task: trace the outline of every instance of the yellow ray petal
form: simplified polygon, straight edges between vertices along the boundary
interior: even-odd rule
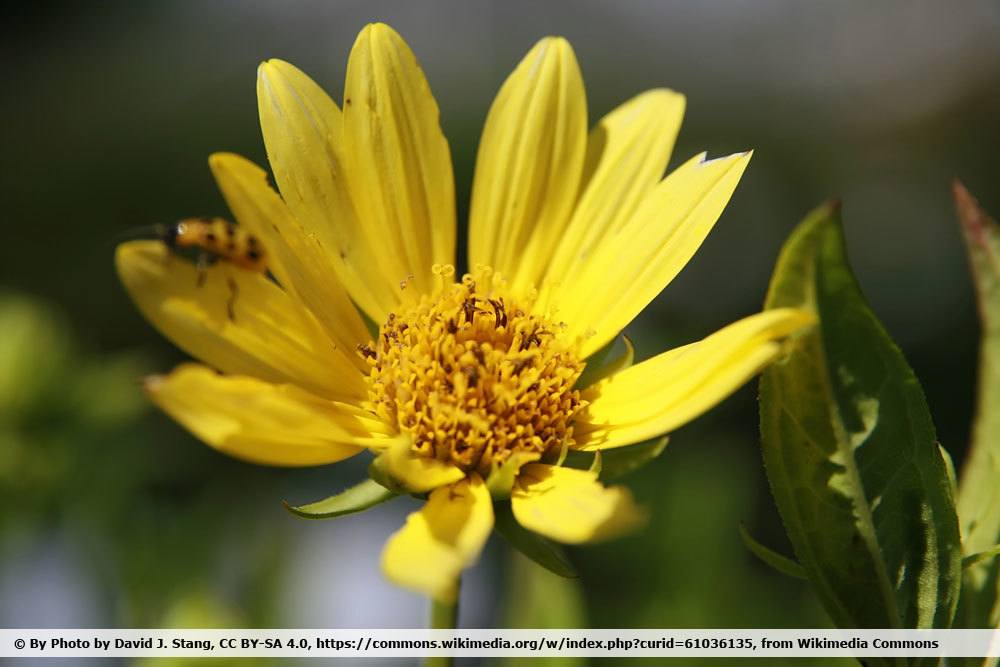
[[[478,151],[470,213],[470,265],[485,264],[504,274],[518,291],[537,284],[566,225],[578,194],[586,147],[587,111],[582,79],[572,48],[564,39],[550,37],[542,40],[527,54],[503,85],[488,114]]]
[[[323,326],[326,334],[344,350],[353,350],[370,339],[368,330],[340,282],[333,264],[333,259],[291,214],[277,193],[268,185],[266,172],[252,162],[238,155],[227,153],[216,153],[210,157],[209,164],[224,196],[238,222],[261,240],[268,255],[268,268],[287,290],[298,297]],[[361,371],[367,372],[367,365],[359,355],[351,355]]]
[[[653,189],[664,173],[684,115],[685,101],[684,95],[665,89],[647,91],[621,105],[603,118],[588,136],[582,193],[546,274],[548,278],[570,289],[595,248],[618,231],[636,210],[643,196]],[[558,304],[559,295],[553,296]]]
[[[773,309],[745,318],[698,342],[666,352],[618,373],[586,389],[581,396],[590,403],[580,415],[573,431],[578,448],[589,450],[622,446],[638,442],[670,431],[697,417],[724,399],[781,353],[781,340],[814,322],[814,317],[807,312],[794,309]]]
[[[571,334],[586,336],[581,352],[585,357],[599,349],[622,330],[680,271],[697,250],[714,225],[735,189],[750,159],[750,152],[706,161],[698,155],[670,174],[644,198],[635,212],[619,231],[594,248],[587,263],[560,292],[560,300],[551,304],[558,318],[569,324]]]
[[[476,474],[468,479],[434,490],[422,510],[411,514],[403,528],[391,537],[383,552],[381,562],[383,571],[389,579],[402,586],[419,591],[441,602],[450,603],[454,601],[457,593],[456,582],[461,571],[475,562],[492,530],[494,521],[491,498],[483,482]]]
[[[340,110],[324,91],[306,75],[292,65],[279,60],[272,60],[261,64],[258,71],[257,92],[261,127],[268,156],[279,190],[292,213],[330,256],[344,285],[353,299],[378,323],[399,303],[399,281],[407,275],[404,267],[387,253],[380,250],[385,241],[359,219],[348,181],[348,170],[343,143],[343,120]]]
[[[358,407],[322,399],[293,385],[276,385],[245,376],[224,376],[204,366],[186,363],[167,375],[150,378],[144,386],[152,401],[197,437],[223,453],[255,463],[280,466],[306,466],[327,464],[352,456],[382,438],[389,437],[388,427]]]
[[[344,140],[355,201],[361,219],[375,231],[384,247],[405,270],[395,281],[413,276],[415,287],[426,294],[432,288],[431,269],[434,264],[454,264],[455,228],[454,182],[449,147],[439,125],[439,111],[423,72],[410,48],[393,29],[383,24],[370,24],[361,31],[352,49],[348,65],[344,96]]]
[[[406,437],[400,437],[386,448],[375,461],[376,467],[389,477],[391,481],[411,493],[423,493],[456,482],[466,475],[460,468],[429,457],[415,455],[411,450],[412,440]]]
[[[574,544],[609,539],[634,529],[644,521],[644,512],[636,506],[628,489],[620,486],[606,487],[598,482],[596,472],[532,463],[523,467],[511,497],[511,505],[515,518],[525,528],[560,542]]]
[[[204,284],[199,285],[198,271],[192,263],[175,255],[160,241],[137,241],[119,245],[116,254],[116,265],[122,282],[144,316],[176,345],[195,357],[224,372],[251,376],[272,382],[297,384],[326,398],[359,399],[366,395],[366,384],[352,357],[357,351],[335,347],[309,312],[279,287],[260,274],[238,268],[221,261],[206,269]],[[235,319],[230,319],[228,305],[233,298],[230,281],[236,288],[233,304]]]

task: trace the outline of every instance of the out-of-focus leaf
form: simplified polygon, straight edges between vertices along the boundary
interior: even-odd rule
[[[556,576],[535,564],[517,552],[512,550],[511,571],[507,579],[511,583],[504,601],[504,613],[506,628],[578,628],[587,627],[584,601],[579,581]],[[549,665],[561,667],[581,667],[588,664],[588,659],[581,657],[562,656],[526,661],[530,664]],[[501,661],[501,665],[513,667],[525,664],[525,658],[506,658]]]
[[[631,340],[623,334],[620,335],[591,356],[587,361],[585,368],[575,384],[576,388],[585,388],[611,375],[631,366],[634,360],[634,346]]]
[[[668,442],[668,437],[666,436],[629,446],[613,448],[601,451],[601,467],[599,479],[603,481],[610,481],[628,474],[642,467],[656,458],[663,452]],[[593,452],[586,452],[570,450],[564,464],[570,467],[582,469],[590,469],[594,464],[595,456]]]
[[[301,517],[309,519],[323,519],[334,518],[362,511],[389,500],[397,495],[371,479],[368,479],[360,483],[326,499],[300,506],[293,506],[285,502],[285,507],[291,512]]]
[[[578,576],[576,571],[562,547],[537,534],[522,527],[514,518],[509,501],[494,503],[495,525],[496,531],[514,548],[544,568],[561,577],[574,578]]]
[[[160,627],[180,629],[201,629],[246,627],[246,621],[237,611],[226,606],[220,597],[211,595],[207,590],[187,595],[174,602],[164,619],[160,621]],[[195,667],[206,664],[205,658],[199,657],[174,656],[170,657],[140,658],[132,662],[133,667]],[[211,664],[220,667],[235,667],[246,664],[247,659],[242,657],[220,658],[211,658]],[[255,658],[252,663],[262,665],[275,665],[275,660],[268,658]]]
[[[902,355],[866,303],[848,265],[837,205],[826,205],[811,213],[786,242],[773,275],[766,306],[799,307],[815,311],[819,324],[790,342],[787,357],[769,367],[762,376],[760,409],[764,458],[771,488],[797,558],[836,625],[853,628],[948,628],[953,618],[961,576],[961,550],[953,490],[921,387]]]
[[[742,524],[738,528],[742,540],[747,549],[756,556],[764,563],[778,572],[797,579],[807,579],[807,575],[801,565],[789,558],[784,556],[760,543],[746,529]]]
[[[960,183],[954,182],[953,193],[970,261],[981,321],[982,335],[980,350],[977,406],[971,446],[959,483],[958,510],[962,529],[964,553],[969,556],[986,551],[1000,542],[1000,226],[985,213],[978,203]],[[978,561],[965,572],[958,623],[969,628],[1000,627],[1000,560]]]
[[[42,399],[42,394],[58,383],[68,361],[71,344],[65,325],[52,310],[37,301],[17,293],[0,292],[0,419],[12,420],[22,411],[29,408]]]

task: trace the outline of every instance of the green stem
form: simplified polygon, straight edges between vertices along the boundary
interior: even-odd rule
[[[443,603],[432,599],[431,614],[431,629],[453,629],[457,627],[458,613],[458,601],[461,583],[460,578],[456,583],[456,591],[454,603]],[[453,667],[453,657],[435,656],[427,658],[424,662],[424,667]]]

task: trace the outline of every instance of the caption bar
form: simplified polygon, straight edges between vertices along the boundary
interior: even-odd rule
[[[809,657],[832,656],[901,656],[1000,657],[1000,630],[801,630],[773,629],[715,630],[635,629],[510,630],[342,629],[287,630],[217,629],[213,630],[113,629],[4,629],[0,631],[0,657],[148,657],[173,656],[251,657],[258,656],[311,657],[378,657],[621,656],[644,657],[744,656],[790,656]]]

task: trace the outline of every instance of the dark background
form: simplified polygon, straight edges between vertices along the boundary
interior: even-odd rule
[[[904,351],[923,383],[942,442],[959,462],[966,446],[974,392],[977,327],[968,272],[949,196],[949,180],[959,175],[989,211],[1000,212],[1000,5],[993,1],[796,3],[783,1],[637,2],[320,2],[39,3],[3,17],[0,122],[2,141],[0,295],[0,626],[420,626],[424,601],[383,581],[377,569],[380,547],[410,508],[403,500],[337,523],[303,522],[285,513],[279,501],[304,502],[330,494],[363,475],[364,460],[301,472],[254,467],[216,454],[146,407],[135,380],[184,358],[139,317],[116,280],[111,262],[115,238],[130,229],[192,215],[227,214],[207,170],[207,154],[228,149],[265,163],[255,102],[255,67],[274,56],[296,63],[339,99],[347,56],[356,33],[369,21],[386,20],[404,35],[427,71],[453,152],[460,218],[464,219],[479,131],[492,97],[517,60],[544,34],[564,34],[575,47],[587,86],[591,122],[643,89],[666,85],[688,95],[688,113],[671,165],[705,149],[713,156],[753,147],[751,167],[715,230],[687,269],[630,328],[642,356],[700,337],[759,308],[780,243],[808,210],[828,197],[841,197],[852,262],[873,307]],[[825,627],[829,623],[805,586],[772,573],[749,556],[736,535],[740,521],[769,545],[788,550],[766,486],[758,449],[754,387],[749,385],[711,414],[678,431],[662,458],[627,481],[655,517],[646,531],[611,544],[572,550],[580,568],[586,624],[595,627]],[[467,578],[462,623],[488,627],[531,615],[503,593],[509,553],[498,541]]]

